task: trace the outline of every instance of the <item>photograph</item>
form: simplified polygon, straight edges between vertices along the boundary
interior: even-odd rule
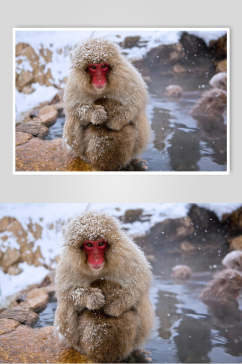
[[[65,28],[13,28],[13,174],[104,174],[108,173],[131,174],[229,174],[230,168],[230,28],[140,28]]]
[[[233,203],[81,203],[0,203],[0,363],[6,363],[238,363],[242,361],[242,203]]]

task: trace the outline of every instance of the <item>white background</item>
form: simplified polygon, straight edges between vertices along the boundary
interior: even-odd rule
[[[33,1],[29,0],[10,0],[5,3],[1,13],[1,75],[0,79],[1,97],[0,142],[1,174],[0,202],[141,202],[242,202],[242,165],[241,161],[242,149],[242,121],[240,117],[242,102],[242,91],[241,62],[242,58],[241,43],[242,29],[240,1],[214,0],[124,0],[120,1],[108,0],[91,1],[75,0],[62,1],[52,0]],[[12,27],[64,27],[71,27],[97,26],[160,27],[231,27],[231,151],[231,175],[220,176],[212,175],[143,175],[85,175],[45,176],[13,175],[13,149],[12,130],[13,126],[12,81]]]

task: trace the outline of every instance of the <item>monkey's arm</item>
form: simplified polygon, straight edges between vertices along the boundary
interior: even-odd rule
[[[77,104],[76,104],[73,109],[72,108],[71,114],[75,119],[81,123],[81,125],[86,126],[91,123],[91,124],[98,125],[102,124],[106,121],[107,117],[107,114],[104,108],[100,105]]]
[[[99,309],[104,306],[105,302],[105,300],[104,296],[102,292],[99,288],[77,288],[75,289],[69,293],[69,297],[70,301],[74,304],[76,308],[82,309],[87,308],[90,310],[95,310]]]
[[[115,292],[104,307],[104,311],[107,315],[118,317],[124,312],[136,307],[137,304],[140,300],[143,295],[148,295],[151,279],[151,272],[148,264],[145,259],[141,258],[139,262],[130,261],[130,256],[123,265],[122,271],[119,278],[117,278],[121,287]],[[126,263],[128,265],[125,267]]]

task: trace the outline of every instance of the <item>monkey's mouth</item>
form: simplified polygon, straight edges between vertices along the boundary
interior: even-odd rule
[[[95,272],[101,271],[103,269],[104,265],[104,263],[100,264],[89,264],[90,269]]]

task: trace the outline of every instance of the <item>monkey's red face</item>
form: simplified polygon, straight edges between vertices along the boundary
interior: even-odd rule
[[[110,70],[110,66],[106,63],[100,63],[96,64],[89,64],[87,68],[87,72],[90,74],[91,78],[91,82],[93,86],[97,89],[101,90],[105,88],[107,84],[107,75]]]
[[[94,241],[92,240],[85,240],[83,243],[83,248],[86,254],[87,258],[87,262],[89,266],[92,270],[99,271],[104,267],[105,261],[105,251],[106,251],[108,247],[108,242],[103,239],[102,239]]]

